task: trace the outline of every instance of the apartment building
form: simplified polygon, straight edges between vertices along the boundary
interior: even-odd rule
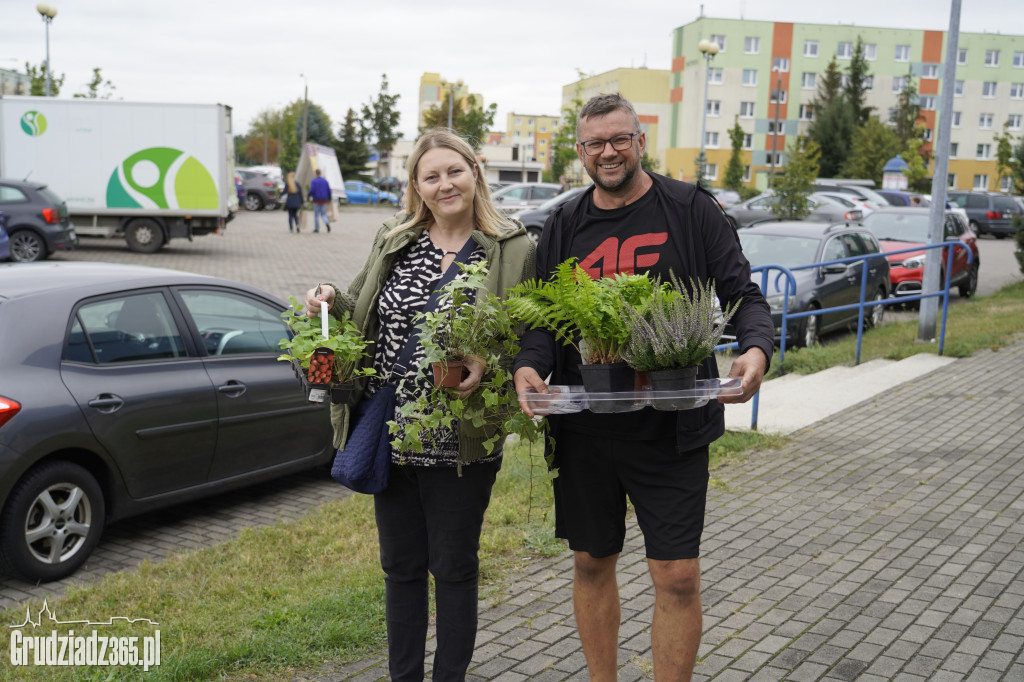
[[[422,129],[424,122],[424,113],[432,108],[443,106],[448,92],[453,92],[455,105],[461,103],[466,104],[471,93],[467,85],[461,81],[451,82],[443,78],[437,73],[424,72],[420,79],[418,108],[419,116],[417,126]],[[477,104],[483,107],[483,97],[479,94],[475,94]]]
[[[648,155],[658,160],[660,171],[665,171],[665,151],[669,140],[663,132],[670,117],[669,89],[670,79],[674,74],[667,70],[640,68],[619,68],[604,73],[588,76],[564,86],[562,90],[562,110],[574,108],[573,102],[578,99],[584,102],[597,94],[619,93],[632,103],[638,115],[642,131],[646,133]]]
[[[862,41],[870,75],[867,103],[884,122],[911,76],[917,85],[928,150],[949,155],[949,187],[999,190],[997,179],[994,134],[1001,133],[1005,122],[1012,134],[1021,134],[1024,111],[1024,36],[977,33],[959,33],[950,149],[933,151],[946,49],[945,31],[704,18],[676,29],[674,33],[665,171],[673,177],[690,180],[694,178],[705,108],[707,112],[704,142],[708,162],[707,173],[713,185],[721,182],[732,149],[727,131],[738,121],[744,131],[743,151],[747,182],[753,186],[766,187],[774,156],[776,167],[784,166],[787,140],[806,132],[814,115],[812,104],[829,61],[835,55],[840,70],[847,70],[858,36]],[[708,62],[697,47],[701,38],[717,43],[720,52]]]
[[[541,164],[546,171],[550,168],[552,140],[558,129],[560,120],[559,116],[526,114],[516,113],[508,113],[504,143],[511,146],[515,152],[513,158],[518,158],[520,154]]]

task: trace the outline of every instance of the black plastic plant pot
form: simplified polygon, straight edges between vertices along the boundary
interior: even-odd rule
[[[579,368],[585,390],[589,393],[602,393],[633,392],[635,383],[635,372],[627,363],[623,362],[604,364],[580,364]],[[620,400],[612,399],[599,399],[591,400],[588,409],[593,412],[605,413],[627,411],[632,409],[635,400],[631,397]]]
[[[674,396],[662,397],[657,394],[661,392],[673,392],[690,391],[695,389],[698,367],[693,367],[653,370],[648,372],[651,388],[654,393],[652,403],[655,409],[667,411],[691,409],[696,406],[697,399],[693,397],[678,397]]]
[[[347,382],[334,387],[330,389],[331,403],[338,405],[352,405],[356,392],[356,385],[352,382]]]

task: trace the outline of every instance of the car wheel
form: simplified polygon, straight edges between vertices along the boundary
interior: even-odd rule
[[[31,581],[49,582],[69,576],[84,563],[97,544],[105,523],[105,511],[103,494],[94,477],[84,468],[71,462],[51,461],[30,470],[14,488],[7,502],[0,532],[0,568]]]
[[[542,228],[532,227],[527,227],[527,233],[529,237],[534,243],[535,247],[538,244],[541,237],[543,231]]]
[[[983,236],[983,232],[980,226],[976,221],[972,220],[969,222],[969,226],[972,232],[979,237]]]
[[[247,193],[245,200],[245,209],[252,211],[258,211],[263,209],[264,203],[262,197],[255,193]]]
[[[1001,240],[1006,238],[1009,236],[1005,233],[1000,233],[1002,232],[998,233],[993,233],[996,238],[997,239]]]
[[[868,327],[873,328],[877,328],[882,326],[884,320],[885,308],[884,304],[872,306],[866,319]],[[883,289],[879,288],[876,292],[873,298],[873,302],[878,303],[885,300],[885,293]]]
[[[960,284],[958,288],[960,297],[965,298],[972,297],[975,293],[977,288],[979,276],[979,264],[975,262],[971,264],[968,276],[964,283]]]
[[[48,255],[45,242],[41,236],[29,229],[22,229],[11,233],[9,237],[10,259],[16,262],[31,262],[45,259]]]
[[[164,235],[159,225],[151,219],[137,219],[130,222],[125,231],[125,238],[130,251],[144,253],[155,253],[161,248],[164,242]]]
[[[811,347],[819,344],[820,339],[819,335],[820,323],[820,316],[813,315],[805,318],[800,337],[801,344],[805,347]],[[816,304],[811,304],[807,311],[817,310],[820,306]]]

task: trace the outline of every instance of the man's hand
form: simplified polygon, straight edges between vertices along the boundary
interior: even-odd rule
[[[763,379],[768,359],[760,348],[752,347],[733,361],[729,373],[729,378],[742,377],[743,394],[732,396],[719,396],[718,400],[722,403],[743,403],[749,401],[759,389]]]
[[[548,393],[548,389],[546,385],[535,369],[528,367],[522,367],[515,372],[514,379],[515,388],[517,393],[523,393],[532,388],[538,393]],[[523,412],[532,418],[536,415],[530,408],[528,403],[520,398],[520,405]]]

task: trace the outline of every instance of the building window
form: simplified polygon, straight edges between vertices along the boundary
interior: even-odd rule
[[[546,152],[542,151],[540,151],[538,155],[540,159],[546,158]]]
[[[768,120],[768,132],[773,135],[777,130],[779,134],[785,134],[785,121],[783,120],[776,121],[772,120]]]
[[[906,89],[908,80],[907,77],[894,77],[892,84],[892,93],[902,93]]]
[[[1012,83],[1010,86],[1010,99],[1024,99],[1024,83]]]
[[[938,65],[934,64],[927,64],[923,66],[921,78],[935,79],[938,78]]]
[[[749,150],[753,148],[753,134],[744,134],[742,146],[743,150]]]
[[[533,126],[534,124],[534,119],[530,118],[532,119],[528,119],[528,125]]]
[[[801,104],[799,110],[799,116],[800,120],[809,121],[813,121],[813,109],[812,105],[806,104]]]
[[[1000,59],[1000,50],[986,50],[985,56],[985,60],[984,64],[988,67],[998,67]]]
[[[950,158],[957,158],[958,156],[959,143],[955,142],[950,142],[950,150],[949,154]]]
[[[978,143],[976,150],[976,158],[979,160],[989,160],[991,157],[991,144],[987,143]]]
[[[977,174],[974,176],[973,189],[976,190],[987,191],[989,182],[987,174]]]
[[[955,80],[954,94],[957,98],[963,96],[964,88],[964,80]]]
[[[921,110],[928,111],[935,111],[935,96],[921,96],[919,99],[919,105]]]
[[[514,131],[514,137],[520,137],[521,133],[521,132],[517,130],[518,131]]]
[[[951,114],[951,127],[955,128],[959,128],[961,124],[961,120],[962,112],[958,111],[953,111]]]
[[[1011,192],[1013,188],[1013,177],[1002,177],[1000,184],[1000,191],[1007,193]]]
[[[721,106],[721,102],[718,100],[708,100],[707,105],[707,115],[712,116],[720,116]]]
[[[705,133],[705,146],[711,148],[718,148],[719,144],[719,132],[709,132],[711,131]]]
[[[785,104],[787,99],[787,91],[783,90],[774,90],[774,89],[770,91],[770,102],[773,103],[779,102],[777,103]]]
[[[546,126],[541,126],[540,128],[540,132],[542,133],[546,133]]]
[[[755,102],[749,101],[740,102],[740,117],[745,118],[755,118]]]
[[[711,42],[717,44],[721,53],[726,51],[726,37],[722,35],[711,35],[709,39]]]
[[[773,63],[772,70],[780,72],[789,72],[789,58],[774,58]]]
[[[804,72],[802,75],[802,89],[816,89],[816,82],[817,72]]]
[[[849,87],[850,81],[850,76],[844,73],[840,75],[840,86],[845,89]]]
[[[521,125],[521,118],[515,118],[515,125]]]
[[[947,188],[956,188],[956,173],[949,173],[947,176]]]
[[[960,65],[968,65],[968,50],[963,48],[958,49],[957,64]]]
[[[751,179],[751,165],[744,165],[744,173],[742,179],[745,182],[749,182]]]
[[[1024,68],[1024,51],[1015,51],[1013,58],[1013,68]]]
[[[818,57],[819,53],[819,41],[815,40],[805,40],[804,45],[804,51],[803,53],[805,57]]]
[[[770,151],[766,157],[766,164],[773,165],[777,167],[782,165],[782,161],[783,161],[781,152],[777,152],[773,155]]]
[[[837,50],[837,58],[842,59],[851,59],[853,52],[853,42],[839,42]]]
[[[757,77],[758,73],[756,69],[743,69],[742,74],[742,85],[747,86],[757,86]]]
[[[897,45],[895,47],[894,60],[898,62],[908,62],[910,59],[910,45]]]
[[[873,61],[877,59],[877,44],[863,44],[863,53],[866,60]]]
[[[749,37],[745,37],[744,44],[744,50],[745,54],[759,54],[759,37],[751,37],[747,36]]]
[[[1009,114],[1007,121],[1007,125],[1009,130],[1021,130],[1022,126],[1022,114]]]
[[[990,113],[982,113],[979,117],[979,128],[984,129],[992,129],[994,122],[994,114]]]
[[[709,84],[722,84],[723,80],[723,68],[710,68],[708,71],[708,80]]]
[[[718,164],[709,163],[705,165],[705,179],[714,181],[718,179]]]
[[[866,92],[872,92],[874,88],[874,75],[870,75],[865,77],[864,83],[864,87]]]
[[[985,98],[995,98],[996,96],[997,82],[983,82],[982,95]]]
[[[538,144],[541,146],[546,146],[547,142],[547,139],[543,138],[541,138],[538,140]]]
[[[923,139],[926,143],[932,141],[933,137],[933,132],[931,128],[925,128],[923,131]]]

